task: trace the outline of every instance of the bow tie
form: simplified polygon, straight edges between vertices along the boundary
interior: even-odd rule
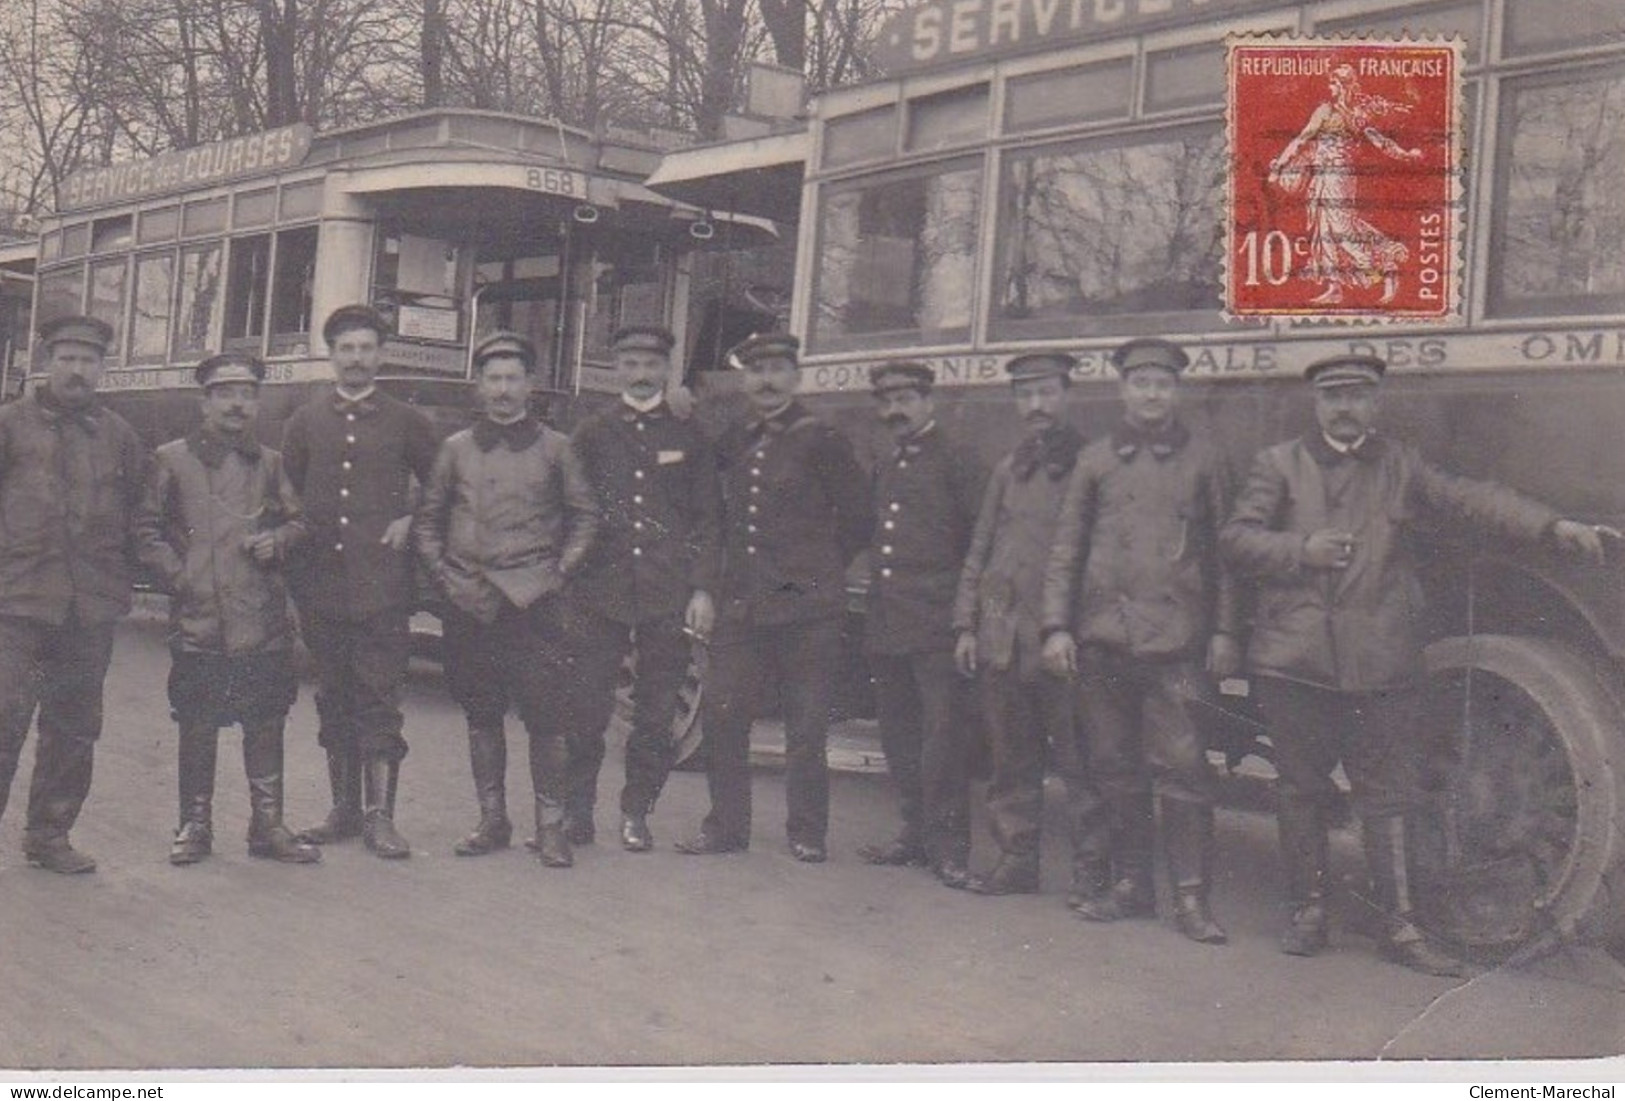
[[[532,418],[526,417],[508,424],[500,424],[485,418],[475,423],[473,430],[474,441],[481,450],[488,452],[500,445],[505,445],[512,451],[521,451],[533,444],[540,437],[540,428]]]
[[[1051,480],[1059,481],[1070,473],[1084,441],[1080,433],[1069,425],[1061,425],[1027,436],[1018,446],[1012,458],[1012,470],[1018,481],[1027,482],[1041,467]]]

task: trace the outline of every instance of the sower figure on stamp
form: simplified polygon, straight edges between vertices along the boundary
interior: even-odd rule
[[[1143,337],[1120,346],[1113,354],[1125,416],[1109,436],[1088,446],[1079,460],[1062,506],[1044,584],[1045,659],[1054,673],[1077,675],[1079,711],[1089,738],[1089,766],[1109,812],[1113,882],[1103,875],[1087,886],[1076,908],[1082,917],[1101,921],[1154,915],[1152,792],[1158,796],[1162,835],[1181,933],[1198,942],[1223,944],[1227,936],[1208,910],[1214,847],[1214,786],[1198,711],[1211,697],[1211,678],[1229,677],[1239,668],[1234,590],[1219,562],[1217,535],[1229,509],[1228,477],[1216,450],[1190,432],[1177,414],[1178,379],[1190,360],[1178,345]]]
[[[1222,535],[1223,552],[1234,570],[1256,582],[1257,606],[1246,659],[1271,734],[1279,776],[1279,829],[1293,911],[1280,945],[1290,955],[1314,955],[1327,945],[1324,881],[1327,869],[1327,828],[1319,798],[1340,760],[1350,781],[1376,903],[1386,921],[1380,947],[1385,956],[1412,969],[1439,975],[1460,975],[1461,965],[1431,945],[1414,923],[1406,816],[1416,801],[1421,763],[1419,678],[1423,670],[1423,608],[1411,531],[1416,518],[1427,513],[1511,539],[1552,541],[1600,560],[1602,529],[1559,518],[1552,510],[1498,485],[1457,477],[1428,464],[1414,448],[1378,435],[1375,428],[1383,360],[1350,354],[1319,361],[1305,371],[1314,389],[1316,424],[1300,438],[1261,451]]]
[[[870,864],[928,864],[943,884],[956,889],[969,885],[970,819],[965,708],[968,698],[954,665],[952,605],[980,502],[983,478],[976,454],[954,442],[937,422],[931,393],[936,374],[926,363],[896,361],[877,365],[869,374],[879,417],[894,436],[895,449],[877,464],[865,638],[886,765],[898,792],[903,822],[901,834],[892,842],[861,847],[858,855]]]
[[[388,324],[371,306],[353,305],[335,309],[322,327],[336,379],[335,388],[297,409],[286,424],[283,446],[285,468],[303,504],[310,537],[291,560],[289,573],[304,639],[316,662],[319,741],[326,752],[334,806],[324,822],[300,835],[316,845],[363,835],[368,848],[382,858],[405,858],[411,850],[392,822],[400,763],[406,752],[400,698],[409,660],[409,621],[414,595],[409,541],[414,500],[412,480],[427,481],[438,441],[425,415],[377,389],[375,381]]]
[[[265,364],[250,353],[225,353],[205,359],[194,372],[202,390],[202,425],[187,436],[159,447],[139,527],[141,560],[164,581],[169,592],[171,665],[167,697],[179,728],[178,771],[180,822],[168,857],[173,865],[197,863],[212,852],[212,808],[220,727],[241,723],[251,813],[247,844],[251,855],[295,864],[320,861],[320,849],[298,841],[283,822],[284,729],[288,711],[298,693],[292,658],[293,630],[282,564],[304,536],[300,505],[284,472],[280,453],[260,445],[253,434]]]
[[[574,433],[573,446],[602,512],[597,538],[567,592],[568,624],[575,661],[572,690],[576,700],[567,734],[571,752],[567,824],[573,843],[591,841],[598,772],[604,753],[604,731],[612,712],[617,675],[629,648],[636,653],[632,724],[625,751],[625,782],[621,795],[621,843],[628,851],[648,851],[654,843],[647,821],[671,768],[671,731],[692,652],[691,639],[708,640],[716,618],[713,600],[720,569],[721,500],[714,451],[693,422],[674,415],[665,397],[674,337],[660,326],[628,326],[612,339],[621,402],[587,420]]]
[[[1033,893],[1039,889],[1040,842],[1046,765],[1053,765],[1064,780],[1074,869],[1074,904],[1103,873],[1107,856],[1101,829],[1085,830],[1097,821],[1096,796],[1088,778],[1080,725],[1075,721],[1071,683],[1041,667],[1042,579],[1053,543],[1058,510],[1085,439],[1063,416],[1076,359],[1062,353],[1036,353],[1017,357],[1007,365],[1015,404],[1026,430],[1017,448],[994,466],[960,578],[953,615],[956,663],[962,675],[975,677],[980,708],[991,751],[992,775],[986,798],[991,827],[1000,855],[991,872],[973,878],[972,889],[985,894]]]
[[[69,835],[91,786],[95,743],[101,734],[103,689],[117,622],[130,608],[135,522],[151,456],[127,422],[94,400],[114,331],[100,319],[67,316],[41,326],[47,378],[22,399],[0,407],[0,815],[4,810],[29,727],[38,709],[38,742],[29,796],[24,851],[29,864],[60,873],[92,872],[96,861],[70,844]]]
[[[787,334],[760,334],[743,341],[729,357],[741,365],[752,416],[725,433],[717,447],[724,499],[723,534],[724,559],[717,620],[702,710],[711,807],[697,835],[675,846],[694,855],[744,851],[749,845],[751,822],[749,735],[759,692],[776,687],[783,702],[787,748],[786,786],[790,851],[798,861],[817,863],[826,859],[829,792],[826,747],[831,692],[839,663],[846,568],[869,539],[871,520],[868,483],[846,438],[793,399],[799,383],[798,340]]]
[[[421,560],[450,603],[443,619],[446,683],[467,718],[470,758],[480,813],[476,829],[455,848],[458,855],[482,855],[508,846],[512,829],[506,810],[506,712],[514,704],[527,731],[536,829],[533,847],[544,866],[570,867],[574,860],[564,825],[567,756],[563,712],[568,692],[561,592],[567,576],[581,563],[597,529],[598,509],[566,436],[542,425],[528,411],[536,353],[528,338],[501,331],[480,341],[473,358],[482,415],[473,427],[451,435],[441,447],[418,514],[417,543]]]

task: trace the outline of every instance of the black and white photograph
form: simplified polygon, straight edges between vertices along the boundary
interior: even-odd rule
[[[1070,1078],[1169,1074],[1407,1075],[1582,1085],[1625,1081],[1625,7],[1617,0],[0,0],[0,1080],[415,1073],[437,1082],[580,1074]]]

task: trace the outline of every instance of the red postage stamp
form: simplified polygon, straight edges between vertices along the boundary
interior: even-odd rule
[[[1231,316],[1371,320],[1446,320],[1459,314],[1461,177],[1461,47],[1459,41],[1283,38],[1272,36],[1237,36],[1227,40],[1228,242],[1224,301]]]

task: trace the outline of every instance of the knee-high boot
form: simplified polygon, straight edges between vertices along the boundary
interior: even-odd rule
[[[1462,963],[1431,945],[1414,922],[1405,820],[1398,816],[1365,819],[1362,823],[1363,840],[1377,906],[1383,911],[1385,928],[1380,943],[1380,950],[1385,957],[1410,969],[1438,976],[1461,976],[1465,970]]]
[[[320,849],[295,837],[283,822],[284,720],[279,718],[243,724],[243,759],[249,792],[251,813],[248,835],[249,855],[290,863],[315,863],[321,859]]]
[[[505,788],[506,766],[506,744],[504,728],[500,720],[494,726],[470,724],[468,730],[471,769],[480,813],[479,821],[473,832],[456,844],[453,851],[460,856],[484,855],[507,847],[511,842],[512,826],[506,810]]]
[[[170,850],[169,861],[176,865],[196,864],[212,852],[212,805],[217,759],[218,729],[210,725],[183,723],[179,729],[178,765],[179,825]]]
[[[331,810],[323,822],[300,832],[297,838],[303,842],[319,845],[350,839],[361,835],[363,824],[361,797],[362,778],[358,747],[353,744],[327,750],[327,762],[333,802]]]
[[[1214,844],[1214,813],[1210,805],[1182,799],[1164,798],[1161,802],[1164,841],[1174,893],[1177,924],[1184,937],[1202,943],[1225,944],[1228,936],[1211,915],[1209,904]]]

